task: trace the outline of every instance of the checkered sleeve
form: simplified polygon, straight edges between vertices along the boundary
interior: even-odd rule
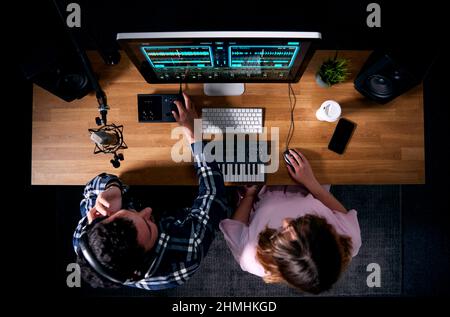
[[[163,262],[156,264],[159,268],[149,276],[132,285],[139,288],[158,290],[174,287],[182,284],[194,274],[199,267],[201,261],[206,254],[213,240],[220,221],[226,218],[229,212],[229,208],[226,199],[223,176],[216,162],[208,162],[202,152],[202,143],[195,143],[193,147],[196,173],[199,181],[199,192],[191,208],[187,209],[183,216],[175,221],[171,227],[171,230],[161,235],[156,248],[156,253],[164,253]]]
[[[106,185],[107,185],[111,182],[117,182],[120,186],[124,186],[123,185],[120,180],[117,176],[110,174],[102,173],[94,178],[89,182],[85,186],[83,194],[83,198],[80,203],[80,210],[82,218],[80,220],[75,230],[73,237],[73,243],[74,249],[77,254],[78,250],[78,240],[81,234],[85,228],[87,224],[87,214],[89,210],[95,206],[96,200],[98,195],[105,190]]]
[[[199,193],[193,204],[188,216],[194,221],[193,229],[191,232],[190,242],[193,243],[188,247],[194,252],[190,255],[194,258],[200,257],[200,253],[205,254],[213,240],[215,231],[218,230],[219,222],[227,217],[228,209],[228,204],[226,200],[224,181],[223,176],[216,162],[207,160],[200,146],[204,144],[199,142],[192,145],[195,162],[195,168],[199,183]]]

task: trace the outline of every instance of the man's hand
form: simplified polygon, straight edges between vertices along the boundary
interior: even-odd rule
[[[293,166],[293,168],[286,164],[289,173],[292,178],[297,182],[303,185],[311,191],[311,187],[318,185],[318,183],[315,177],[309,162],[303,154],[296,150],[291,149],[288,159]]]
[[[174,111],[171,111],[175,119],[184,129],[184,133],[188,140],[191,144],[195,142],[194,133],[194,121],[198,116],[194,106],[187,94],[183,93],[184,100],[184,104],[178,100],[174,102],[178,109],[178,114]]]
[[[105,216],[109,216],[113,214],[122,209],[122,194],[121,189],[116,186],[111,186],[105,190],[98,195],[95,206],[89,211],[87,215],[88,219],[88,223],[90,223],[96,218]]]

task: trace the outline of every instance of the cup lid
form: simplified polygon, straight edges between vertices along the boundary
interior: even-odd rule
[[[341,114],[341,109],[340,105],[336,102],[332,100],[327,100],[321,105],[321,109],[323,109],[323,111],[326,117],[331,120],[336,120]]]

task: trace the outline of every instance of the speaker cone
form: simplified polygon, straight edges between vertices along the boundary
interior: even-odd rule
[[[88,79],[86,78],[88,77],[83,74],[79,73],[71,73],[61,76],[61,77],[57,84],[58,89],[62,91],[65,94],[73,94],[84,89],[88,83]]]
[[[393,85],[392,81],[388,78],[380,75],[373,75],[368,77],[367,84],[368,82],[368,87],[373,94],[380,97],[388,97],[392,95],[393,93]]]

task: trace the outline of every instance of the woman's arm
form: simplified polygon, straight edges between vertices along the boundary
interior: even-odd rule
[[[299,183],[303,184],[311,193],[316,199],[320,200],[323,204],[329,208],[343,213],[347,213],[347,209],[329,192],[322,187],[316,179],[314,175],[311,167],[308,161],[304,155],[297,151],[291,149],[290,152],[291,155],[288,158],[292,165],[292,167],[287,164],[288,171],[292,178]]]
[[[259,190],[259,187],[255,185],[251,186],[246,186],[245,188],[245,192],[242,197],[240,201],[240,203],[238,207],[234,213],[231,219],[244,223],[246,225],[248,225],[250,215],[254,200]]]
[[[307,188],[315,198],[321,201],[324,205],[333,210],[338,211],[343,213],[347,213],[348,212],[346,208],[328,191],[325,189],[317,182],[317,183],[312,185],[308,187]]]
[[[249,218],[250,214],[253,204],[253,197],[249,196],[242,198],[238,207],[234,213],[231,219],[236,220],[245,224],[246,225],[248,225]]]

